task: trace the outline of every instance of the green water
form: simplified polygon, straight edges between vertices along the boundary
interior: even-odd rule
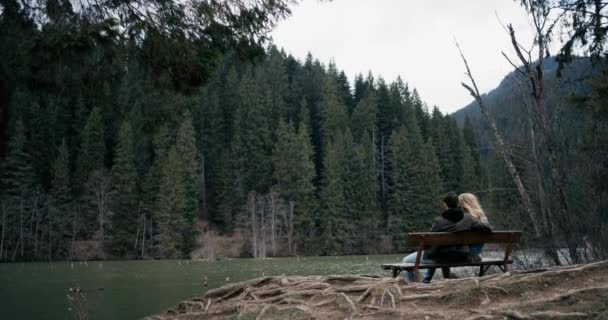
[[[122,319],[139,319],[147,315],[158,313],[184,299],[202,294],[208,289],[218,287],[226,283],[227,277],[229,282],[234,282],[267,275],[283,275],[372,274],[388,274],[379,268],[380,263],[401,261],[402,256],[394,255],[377,255],[371,256],[315,257],[252,259],[235,259],[212,262],[180,260],[142,261],[115,261],[80,263],[42,263],[0,264],[0,319],[71,319],[68,309],[66,296],[69,288],[80,288],[86,292],[88,311],[91,320]],[[208,278],[208,287],[203,287],[203,278]]]

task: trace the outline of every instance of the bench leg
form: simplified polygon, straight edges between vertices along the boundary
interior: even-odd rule
[[[479,273],[479,277],[482,277],[485,273],[488,269],[489,271],[490,265],[486,266],[482,265],[480,265]]]
[[[392,270],[393,276],[393,278],[395,278],[400,274],[401,270],[399,269],[394,269]]]
[[[451,277],[451,272],[449,267],[442,267],[441,270],[442,270],[442,274],[445,279],[450,279]]]

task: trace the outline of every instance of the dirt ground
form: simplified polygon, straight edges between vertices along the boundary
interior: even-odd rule
[[[470,320],[493,319],[608,319],[608,261],[596,263],[491,275],[480,278],[467,278],[436,281],[430,284],[408,283],[402,278],[396,279],[362,275],[294,277],[263,277],[210,290],[203,296],[185,301],[159,315],[151,316],[145,319],[359,319],[466,319]]]

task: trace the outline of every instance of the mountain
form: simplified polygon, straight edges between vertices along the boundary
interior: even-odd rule
[[[593,72],[593,67],[588,59],[584,58],[576,58],[569,64],[564,66],[558,78],[558,64],[554,58],[549,58],[544,61],[543,70],[545,77],[545,86],[547,94],[547,104],[549,108],[555,107],[567,97],[573,93],[583,93],[585,88],[585,82]],[[489,108],[491,113],[498,117],[509,114],[510,115],[521,113],[521,97],[522,88],[527,88],[528,84],[524,82],[521,75],[517,71],[513,71],[506,75],[497,87],[489,92],[482,95],[482,98]],[[472,120],[476,120],[480,118],[481,114],[480,109],[474,101],[451,114],[461,126],[467,116]],[[572,108],[569,104],[566,108]]]

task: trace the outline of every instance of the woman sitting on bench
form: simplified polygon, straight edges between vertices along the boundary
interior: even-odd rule
[[[450,232],[473,231],[491,231],[490,225],[479,221],[475,219],[469,214],[465,214],[459,206],[459,198],[457,194],[453,192],[448,192],[443,199],[444,206],[446,210],[440,216],[435,219],[431,229],[432,232]],[[442,261],[449,262],[454,262],[467,261],[469,254],[469,249],[465,246],[436,246],[424,251],[423,250],[421,264],[431,264]],[[403,259],[403,263],[415,263],[417,253],[414,252]],[[429,283],[433,276],[436,269],[432,268],[428,270],[423,282]],[[408,270],[405,274],[407,280],[414,281],[414,272]],[[449,268],[445,268],[448,270],[443,270],[445,274],[449,274]],[[481,251],[480,245],[477,250]]]
[[[479,222],[489,225],[489,222],[479,202],[477,197],[473,194],[469,193],[463,193],[458,196],[459,200],[459,204],[462,209],[472,217]],[[481,258],[480,255],[483,248],[483,243],[478,245],[469,245],[469,254],[468,259],[473,262],[481,262]]]

